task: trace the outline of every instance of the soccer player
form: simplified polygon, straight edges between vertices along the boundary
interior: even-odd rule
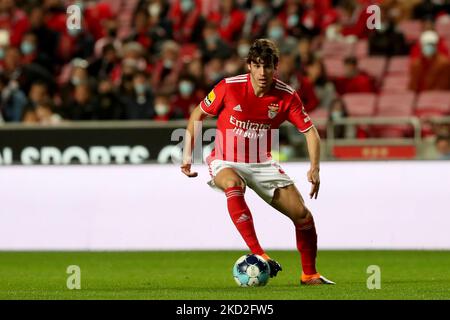
[[[270,153],[273,133],[286,119],[295,125],[306,137],[311,166],[307,174],[308,180],[312,185],[309,195],[317,199],[320,183],[319,173],[320,139],[317,131],[306,112],[298,95],[291,87],[274,77],[279,59],[279,52],[274,43],[266,39],[258,39],[252,44],[247,57],[247,65],[249,73],[223,79],[192,112],[188,123],[181,171],[189,177],[197,177],[197,172],[191,172],[192,154],[195,139],[201,130],[197,124],[208,116],[217,116],[217,126],[215,142],[215,148],[207,159],[210,174],[212,179],[208,184],[223,191],[226,195],[228,210],[234,224],[252,253],[262,256],[269,264],[271,277],[276,276],[282,269],[280,264],[269,257],[260,245],[255,231],[251,212],[244,198],[245,187],[253,189],[264,201],[291,219],[295,227],[297,247],[301,257],[302,272],[300,283],[306,285],[335,284],[318,273],[316,269],[317,237],[313,216],[306,206],[300,193],[289,176],[285,173],[277,162],[271,159]]]

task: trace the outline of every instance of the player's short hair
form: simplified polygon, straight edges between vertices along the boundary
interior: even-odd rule
[[[256,63],[262,63],[270,65],[277,66],[279,61],[280,54],[278,49],[272,41],[268,39],[257,39],[252,45],[249,50],[247,58],[247,63],[250,64],[251,62]]]

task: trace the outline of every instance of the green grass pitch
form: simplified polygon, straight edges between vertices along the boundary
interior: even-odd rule
[[[235,260],[246,252],[239,251],[180,251],[158,252],[0,252],[0,299],[187,299],[269,299],[273,300],[288,299],[450,299],[450,251],[319,251],[318,268],[326,277],[336,282],[336,286],[305,287],[299,285],[300,270],[298,253],[294,251],[269,251],[268,253],[282,264],[283,270],[264,287],[248,288],[240,288],[234,282],[231,269]],[[78,265],[81,270],[81,290],[68,290],[66,284],[68,276],[66,272],[68,265]],[[371,265],[378,265],[381,270],[381,289],[368,289],[366,285],[369,275],[366,268]]]

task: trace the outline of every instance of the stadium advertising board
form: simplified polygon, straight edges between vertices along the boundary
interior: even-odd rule
[[[172,163],[172,159],[181,157],[182,134],[185,129],[170,127],[111,127],[95,128],[91,127],[81,128],[26,128],[22,130],[16,130],[4,128],[0,129],[0,165],[10,165],[14,164],[27,165],[59,165],[80,164],[84,165],[113,164],[140,164],[155,161],[162,163]]]

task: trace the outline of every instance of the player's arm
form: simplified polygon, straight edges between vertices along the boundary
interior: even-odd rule
[[[310,198],[315,198],[316,200],[318,195],[320,184],[320,178],[319,174],[320,168],[320,137],[315,127],[313,126],[304,133],[307,142],[307,146],[311,165],[310,164],[310,169],[307,173],[308,180],[312,185],[310,194]]]
[[[311,166],[307,174],[308,180],[312,185],[310,194],[310,198],[317,198],[319,190],[320,184],[319,169],[320,171],[320,137],[310,118],[306,112],[298,94],[296,92],[291,99],[287,117],[290,122],[295,125],[298,130],[305,135]]]
[[[192,112],[190,116],[186,130],[185,137],[185,143],[183,151],[183,159],[181,167],[181,171],[188,177],[195,177],[199,174],[196,172],[191,172],[192,156],[192,151],[194,148],[194,143],[198,134],[201,134],[201,122],[208,116],[203,111],[199,104]]]
[[[207,116],[217,116],[223,106],[223,101],[226,89],[224,79],[214,87],[214,88],[196,108],[192,112],[188,122],[185,139],[185,143],[183,151],[183,161],[181,167],[182,172],[189,177],[196,177],[198,172],[191,172],[192,156],[192,152],[194,149],[194,144],[198,135],[202,134],[201,123]]]

